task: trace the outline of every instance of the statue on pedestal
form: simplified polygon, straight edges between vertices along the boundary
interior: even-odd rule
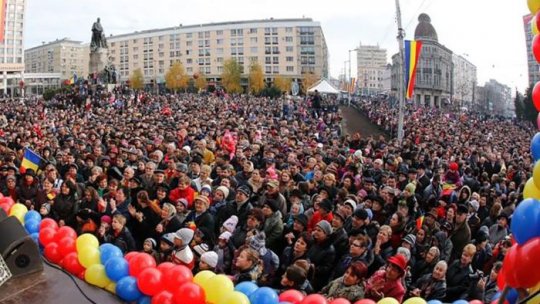
[[[99,48],[108,48],[104,32],[100,22],[100,18],[97,18],[97,21],[93,23],[92,30],[92,37],[90,47],[93,51]]]

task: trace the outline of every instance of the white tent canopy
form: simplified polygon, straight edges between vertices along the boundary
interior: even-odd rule
[[[339,90],[335,88],[332,84],[325,79],[321,79],[310,88],[308,90],[309,94],[315,91],[316,89],[319,93],[324,94],[340,94]]]

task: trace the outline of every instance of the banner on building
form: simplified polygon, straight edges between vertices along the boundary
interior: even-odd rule
[[[405,43],[404,47],[405,51],[404,57],[405,67],[405,75],[406,97],[407,99],[411,99],[414,89],[416,77],[416,69],[419,57],[421,52],[422,42],[413,40],[405,40],[404,43]]]

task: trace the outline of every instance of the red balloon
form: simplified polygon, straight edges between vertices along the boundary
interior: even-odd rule
[[[536,60],[536,61],[540,63],[540,35],[535,35],[532,42],[532,47],[534,56]]]
[[[58,242],[64,238],[67,237],[71,238],[75,240],[77,238],[77,234],[75,230],[72,228],[68,226],[61,226],[57,231],[55,237],[55,241]]]
[[[79,278],[79,279],[85,281],[85,270],[81,272],[76,276]]]
[[[523,288],[527,288],[534,287],[540,280],[540,272],[536,271],[531,271],[531,269],[537,269],[538,261],[540,258],[540,237],[538,237],[528,241],[528,242],[522,245],[517,247],[516,257],[517,261],[512,269],[512,273],[513,272],[519,286]]]
[[[131,259],[139,254],[140,253],[136,251],[132,251],[132,252],[127,253],[124,257],[127,262],[129,263]]]
[[[39,234],[39,240],[41,245],[44,246],[45,246],[54,241],[54,239],[56,232],[53,228],[49,228],[45,227],[47,228],[41,228]]]
[[[68,236],[66,236],[57,242],[59,249],[60,252],[64,257],[73,252],[76,252],[76,240]]]
[[[175,267],[175,264],[170,262],[163,262],[158,265],[157,268],[158,269],[164,274],[166,270],[171,268]]]
[[[5,214],[9,214],[9,212],[12,206],[6,203],[0,203],[0,208],[4,210],[7,213]]]
[[[485,304],[481,301],[476,299],[474,300],[469,301],[469,304]]]
[[[164,290],[165,291],[162,291],[153,297],[151,303],[154,304],[173,304],[173,294],[169,292]]]
[[[63,268],[70,273],[76,276],[85,271],[85,269],[80,263],[78,260],[78,255],[76,252],[72,252],[68,254],[63,258],[61,263]]]
[[[8,196],[6,197],[0,196],[0,204],[6,204],[10,206],[10,207],[14,205],[15,203],[15,202],[12,198]]]
[[[307,296],[306,296],[301,303],[302,304],[328,304],[328,303],[325,297],[319,294],[311,294]]]
[[[51,262],[55,264],[59,264],[63,257],[60,252],[58,244],[54,242],[50,242],[45,246],[44,251],[44,256]]]
[[[540,113],[539,111],[537,118],[537,127],[540,131]]]
[[[183,304],[187,303],[194,304],[206,304],[205,294],[204,290],[198,285],[192,282],[186,282],[176,289],[173,295],[173,299],[175,304]]]
[[[534,86],[532,93],[532,97],[533,103],[537,111],[540,111],[540,82],[537,82]],[[538,43],[540,44],[540,39],[539,37],[540,35],[536,35],[534,41],[539,41]],[[538,51],[539,53],[540,51],[540,50]]]
[[[165,270],[163,280],[165,284],[165,289],[170,291],[174,291],[180,286],[187,282],[193,282],[193,275],[190,269],[185,266],[181,265],[176,265],[173,267]]]
[[[159,293],[164,289],[162,285],[162,274],[160,270],[156,268],[147,268],[142,270],[140,274],[138,275],[137,280],[137,284],[140,291],[144,294],[149,296],[153,296]],[[172,299],[172,293],[171,296]]]
[[[129,273],[131,276],[138,277],[139,274],[145,269],[151,267],[151,268],[155,268],[156,266],[156,262],[154,258],[150,255],[146,253],[140,253],[134,257],[128,262],[129,264]]]
[[[300,291],[292,289],[288,290],[287,290],[279,295],[279,301],[282,302],[288,302],[292,304],[297,304],[301,302],[304,298],[304,296]]]
[[[355,304],[376,304],[376,302],[370,299],[363,299],[361,300],[360,300],[354,303]]]
[[[51,228],[56,232],[57,229],[58,231],[58,224],[53,219],[47,218],[43,218],[40,224],[40,230],[44,229],[45,228]]]
[[[517,277],[515,271],[514,271],[516,263],[518,263],[517,251],[518,249],[516,248],[520,245],[516,244],[509,248],[504,259],[503,263],[503,267],[508,270],[511,270],[513,271],[507,271],[505,273],[506,284],[511,287],[515,288],[519,288],[520,287],[518,283]]]
[[[335,299],[330,302],[330,304],[351,304],[349,300],[342,298],[337,298],[339,299]]]

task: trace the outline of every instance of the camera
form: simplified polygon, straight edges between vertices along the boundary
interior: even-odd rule
[[[482,271],[478,270],[475,271],[475,272],[469,275],[469,278],[474,281],[477,281],[484,277],[484,273]]]

